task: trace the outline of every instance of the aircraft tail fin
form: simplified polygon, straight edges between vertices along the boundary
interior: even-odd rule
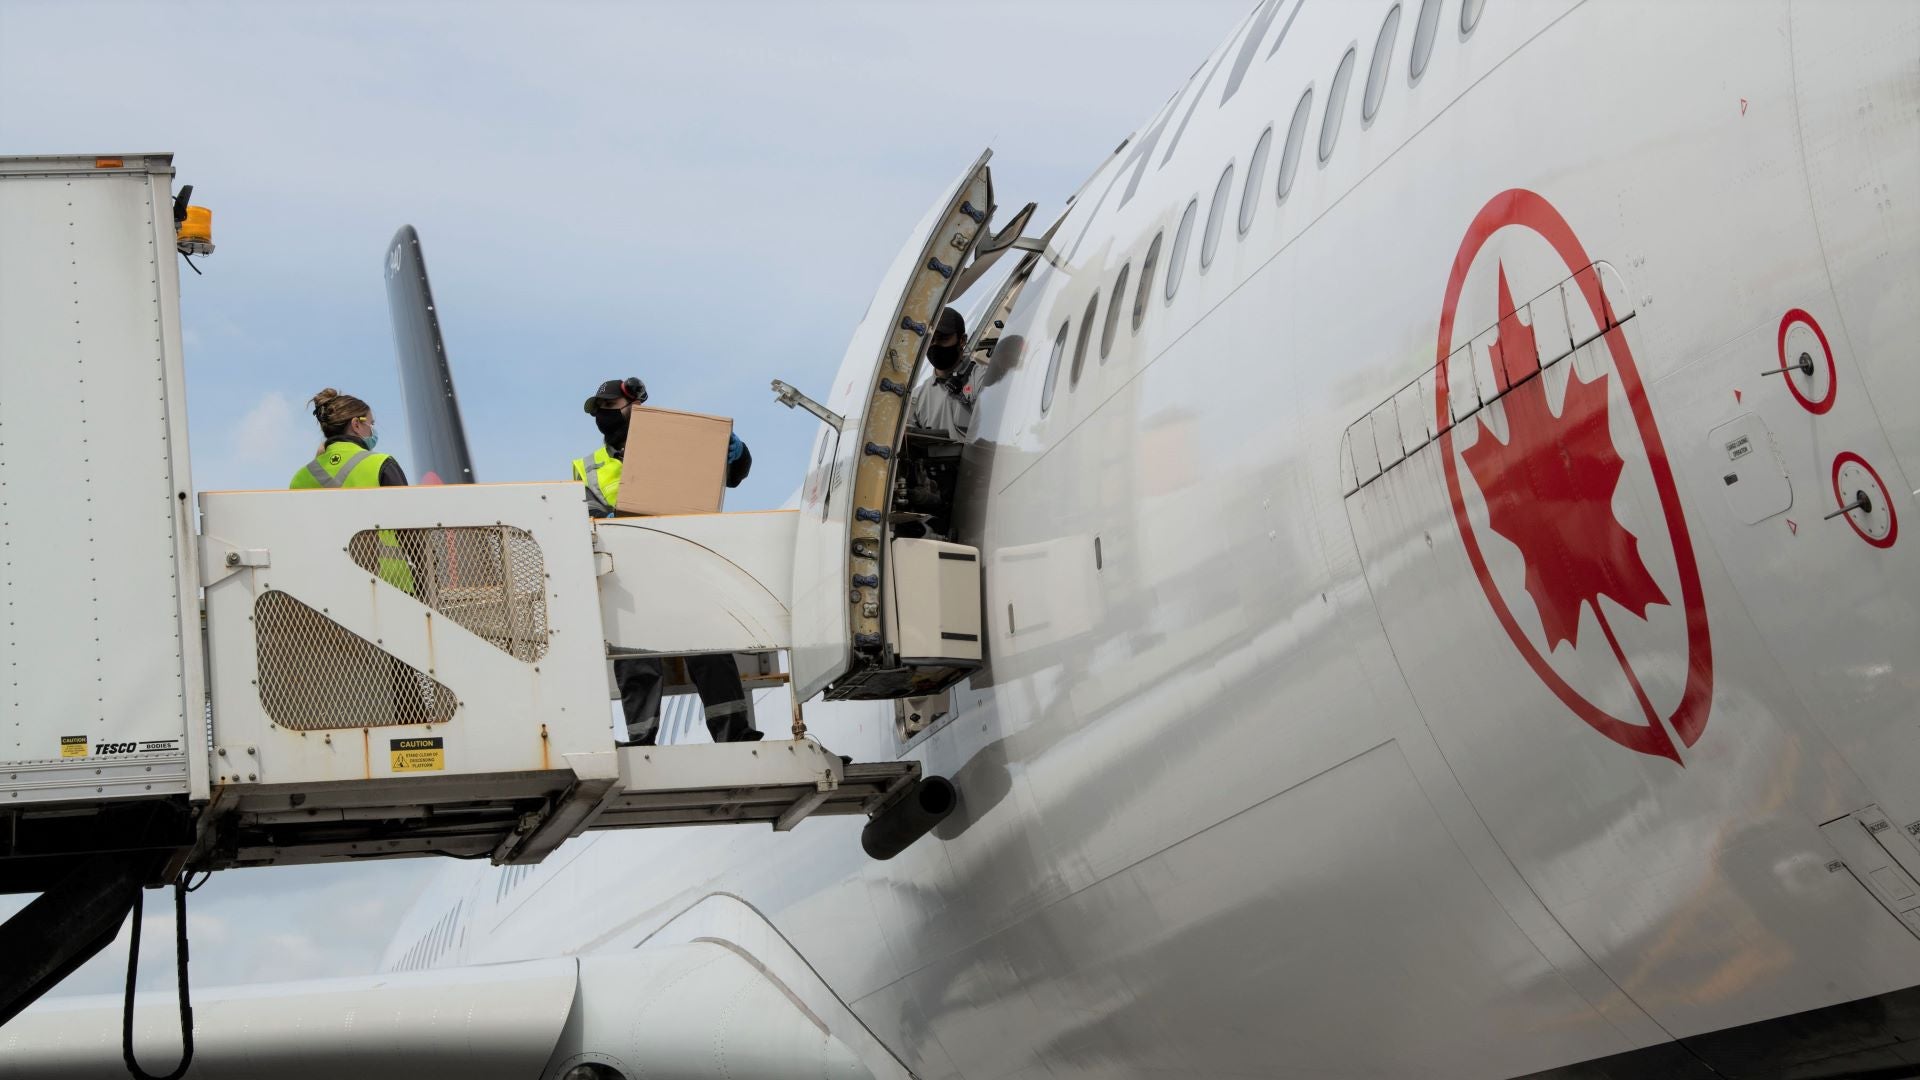
[[[471,483],[476,479],[417,231],[410,225],[403,225],[390,243],[385,263],[385,277],[401,385],[412,441],[412,459],[406,463],[422,483]]]

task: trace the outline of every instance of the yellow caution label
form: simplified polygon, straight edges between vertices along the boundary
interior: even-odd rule
[[[88,756],[88,741],[86,735],[60,737],[60,758],[83,758]]]
[[[444,740],[440,737],[390,739],[390,768],[392,772],[443,771],[445,767]]]

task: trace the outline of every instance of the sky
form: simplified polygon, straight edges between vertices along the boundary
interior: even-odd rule
[[[194,488],[282,488],[319,441],[305,401],[329,385],[371,402],[386,450],[410,464],[381,269],[387,243],[402,223],[419,229],[479,480],[559,479],[599,438],[579,404],[602,379],[639,375],[655,405],[733,417],[756,462],[728,509],[777,507],[798,487],[817,420],[777,405],[767,387],[778,377],[822,398],[882,272],[930,203],[989,145],[1002,212],[1035,200],[1040,229],[1114,148],[1174,93],[1253,5],[1251,0],[733,0],[637,3],[129,3],[0,1],[0,154],[170,152],[196,203],[212,208],[216,251],[180,289]],[[203,986],[372,972],[398,919],[436,867],[410,862],[221,872],[192,898],[193,978]],[[142,985],[170,986],[171,899],[149,893]],[[125,936],[56,992],[110,993],[124,981]]]

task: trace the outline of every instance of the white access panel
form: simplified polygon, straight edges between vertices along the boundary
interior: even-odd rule
[[[91,157],[0,157],[0,417],[0,757],[0,799],[20,803],[206,792],[202,664],[191,541],[188,462],[169,155]]]
[[[1843,818],[1821,825],[1821,832],[1841,853],[1846,869],[1916,935],[1920,935],[1920,881],[1913,877],[1917,856],[1911,843],[1876,804]]]
[[[1756,524],[1790,509],[1793,501],[1789,475],[1774,439],[1764,420],[1758,414],[1746,413],[1711,430],[1707,436],[1710,457],[1719,474],[1722,495],[1733,518],[1745,524]]]

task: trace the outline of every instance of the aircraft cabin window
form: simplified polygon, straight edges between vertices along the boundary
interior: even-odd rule
[[[1132,332],[1138,333],[1148,309],[1152,286],[1162,244],[1163,233],[1157,233],[1150,245],[1143,262],[1142,276],[1139,282],[1134,303],[1131,324]]]
[[[1070,370],[1069,381],[1070,387],[1076,386],[1081,376],[1094,325],[1100,296],[1098,291],[1091,296],[1085,309],[1076,342]]]
[[[1208,220],[1205,228],[1200,256],[1200,266],[1203,271],[1209,267],[1216,254],[1234,176],[1234,165],[1229,163],[1220,176],[1210,207]]]
[[[1243,236],[1249,231],[1260,201],[1258,195],[1273,136],[1273,129],[1270,125],[1261,134],[1250,160],[1241,197],[1238,219],[1238,233]]]
[[[1130,274],[1130,264],[1125,264],[1117,276],[1111,289],[1108,310],[1103,326],[1099,354],[1099,359],[1103,364],[1108,357],[1117,328]]]
[[[1165,298],[1170,302],[1177,292],[1183,272],[1184,260],[1191,238],[1191,234],[1197,211],[1197,197],[1188,203],[1178,228],[1170,257],[1165,289]]]
[[[1462,37],[1468,36],[1472,33],[1481,17],[1484,6],[1484,0],[1464,0],[1461,11],[1459,26]]]
[[[1417,20],[1409,63],[1409,85],[1415,84],[1422,77],[1430,59],[1440,16],[1441,0],[1423,0]]]
[[[1362,117],[1364,122],[1371,122],[1377,113],[1382,100],[1394,45],[1401,16],[1401,8],[1397,3],[1389,11],[1377,37],[1363,99]]]
[[[1296,174],[1313,99],[1313,92],[1310,86],[1302,95],[1297,104],[1289,125],[1287,137],[1278,171],[1277,201],[1284,201],[1289,193]]]
[[[1041,411],[1044,415],[1050,408],[1057,382],[1060,362],[1063,356],[1070,324],[1063,320],[1052,348],[1044,383],[1041,404]]]
[[[1356,60],[1356,50],[1350,47],[1341,60],[1329,89],[1318,146],[1319,160],[1323,165],[1330,160],[1339,134],[1344,112],[1344,104]]]

